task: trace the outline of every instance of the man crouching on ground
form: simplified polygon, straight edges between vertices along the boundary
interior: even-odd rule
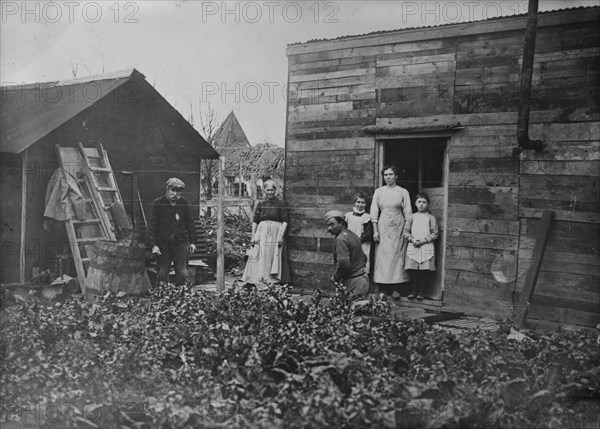
[[[166,194],[153,201],[151,211],[149,227],[149,240],[152,247],[152,253],[157,255],[157,264],[158,268],[157,283],[168,282],[171,262],[173,262],[175,270],[174,283],[178,285],[188,282],[187,268],[189,254],[195,252],[196,232],[190,208],[189,202],[180,195],[185,186],[184,182],[177,178],[169,178],[166,184]]]
[[[360,238],[355,234],[347,229],[347,225],[344,219],[344,214],[340,211],[334,210],[329,212],[324,216],[327,226],[327,231],[335,237],[334,248],[334,261],[336,269],[330,280],[335,284],[340,284],[346,287],[349,292],[356,295],[367,295],[369,288],[369,281],[368,276],[365,270],[366,258],[362,250]]]

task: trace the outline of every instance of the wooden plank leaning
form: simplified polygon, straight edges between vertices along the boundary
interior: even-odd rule
[[[534,246],[532,264],[528,271],[524,286],[521,294],[518,308],[523,310],[517,316],[517,327],[520,331],[525,323],[529,307],[530,307],[537,281],[543,258],[548,237],[549,230],[555,213],[546,209],[542,214],[539,226],[538,235]]]

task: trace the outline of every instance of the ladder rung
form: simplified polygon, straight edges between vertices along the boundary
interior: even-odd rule
[[[116,188],[112,187],[97,187],[97,190],[100,191],[105,191],[116,192],[117,190]]]
[[[90,170],[94,171],[103,172],[109,172],[113,171],[111,169],[106,167],[102,167],[90,166]]]
[[[90,263],[90,258],[81,258],[81,262],[85,264],[86,263]]]
[[[100,219],[94,218],[90,218],[92,219],[76,220],[71,221],[76,225],[78,226],[90,224],[97,224],[101,222]]]

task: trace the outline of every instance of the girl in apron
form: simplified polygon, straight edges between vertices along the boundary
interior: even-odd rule
[[[422,300],[424,287],[430,280],[431,272],[436,270],[435,265],[435,255],[434,242],[438,237],[438,229],[437,222],[434,216],[429,213],[428,208],[430,200],[428,195],[424,193],[420,193],[416,195],[415,204],[418,211],[411,216],[405,224],[404,233],[408,243],[405,261],[405,269],[409,270],[411,280],[412,292],[407,298]]]

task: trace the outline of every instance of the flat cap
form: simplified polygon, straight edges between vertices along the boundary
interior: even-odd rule
[[[185,188],[185,183],[181,180],[177,178],[169,178],[166,183],[166,186],[170,188]]]
[[[338,217],[339,218],[344,219],[344,215],[341,211],[337,210],[331,210],[324,215],[324,220],[327,222],[329,219]]]

